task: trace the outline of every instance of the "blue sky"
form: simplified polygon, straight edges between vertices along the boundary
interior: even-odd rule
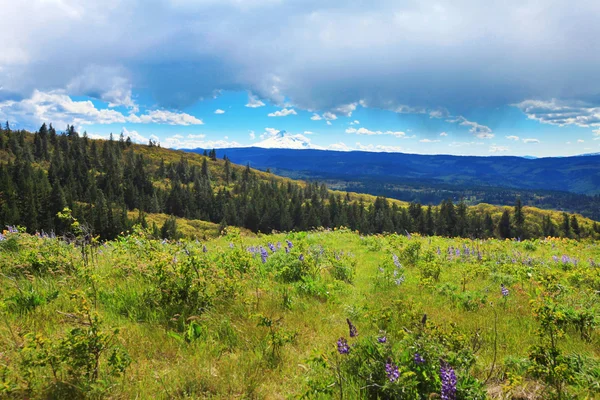
[[[19,128],[37,129],[42,122],[51,122],[60,130],[70,123],[94,137],[123,133],[142,143],[153,137],[165,146],[178,148],[246,146],[259,143],[281,130],[321,148],[422,153],[557,156],[600,152],[600,61],[599,26],[594,16],[600,15],[600,3],[582,0],[575,9],[568,1],[415,1],[219,0],[108,0],[104,1],[36,0],[5,4],[0,36],[5,40],[0,58],[0,118]]]

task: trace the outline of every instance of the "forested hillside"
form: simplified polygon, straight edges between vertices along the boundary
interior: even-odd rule
[[[233,164],[227,159],[217,159],[215,150],[202,155],[164,149],[151,142],[147,145],[137,145],[121,135],[119,139],[95,140],[78,134],[72,126],[60,133],[45,124],[35,133],[11,130],[8,124],[0,132],[0,225],[22,225],[29,232],[54,232],[61,234],[69,230],[69,221],[57,215],[67,207],[71,209],[75,218],[92,233],[106,239],[113,238],[135,224],[148,225],[147,215],[161,213],[188,219],[208,221],[216,224],[240,226],[256,232],[303,230],[319,227],[331,228],[345,226],[363,233],[398,232],[414,232],[447,236],[510,238],[514,237],[567,236],[576,237],[597,235],[600,229],[596,223],[581,217],[522,207],[518,199],[514,209],[491,206],[467,207],[466,203],[446,200],[436,207],[390,201],[384,198],[329,191],[324,184],[298,182]],[[174,219],[169,219],[160,226],[154,226],[155,236],[170,237],[178,236]]]

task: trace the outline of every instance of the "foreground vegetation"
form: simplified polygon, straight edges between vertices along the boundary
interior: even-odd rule
[[[66,240],[25,234],[12,228],[0,237],[0,398],[356,398],[455,399],[506,398],[594,398],[600,396],[600,333],[599,328],[600,248],[595,241],[550,238],[528,241],[454,239],[413,235],[364,236],[345,229],[254,236],[229,228],[221,237],[205,241],[185,240],[174,242],[150,239],[152,233],[137,226],[132,233],[102,244],[83,236],[75,220],[70,220],[73,233]]]

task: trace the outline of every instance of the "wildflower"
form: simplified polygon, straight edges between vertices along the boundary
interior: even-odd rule
[[[425,363],[425,359],[417,352],[416,354],[415,352],[413,359],[416,364],[421,364]]]
[[[278,241],[276,247],[278,248],[276,249],[281,249],[282,245],[281,242]]]
[[[509,290],[503,285],[505,284],[501,284],[501,292],[503,297],[507,297],[509,294]]]
[[[340,354],[348,354],[350,350],[350,348],[346,340],[342,337],[337,341],[337,345],[338,351]]]
[[[356,326],[353,325],[349,319],[346,320],[349,328],[349,333],[350,337],[356,337],[358,334]]]
[[[442,384],[441,395],[441,400],[454,400],[456,393],[456,387],[457,381],[455,372],[452,367],[447,364],[448,363],[443,363],[440,370],[440,376]]]
[[[290,251],[289,247],[285,247],[285,252],[287,253],[291,252]]]
[[[385,336],[381,336],[383,337],[380,337],[376,340],[378,340],[378,343],[382,343],[382,344],[387,342],[387,337]]]
[[[268,246],[270,250],[274,253],[276,250],[275,245],[271,244],[273,243],[268,243]]]
[[[286,243],[288,248],[290,249],[293,248],[293,245],[291,241],[287,239],[286,238]]]
[[[437,251],[436,251],[439,256],[441,254],[441,250],[439,246],[437,247]]]
[[[403,276],[401,276],[394,281],[397,286],[398,284],[398,286],[402,284],[405,280],[404,274]]]
[[[399,373],[398,366],[392,363],[389,359],[385,366],[386,372],[387,378],[388,378],[390,382],[395,382],[399,377]]]
[[[303,254],[300,254],[299,258],[298,258],[302,263],[304,260],[305,259]]]
[[[6,238],[1,232],[0,235],[0,241],[6,240]]]
[[[203,245],[203,250],[202,248],[203,253],[209,252],[208,251],[206,245]]]
[[[396,267],[397,268],[402,268],[402,265],[400,263],[397,255],[393,254],[393,260],[394,264]]]
[[[455,254],[457,257],[461,255],[460,249],[456,248],[455,250]]]
[[[261,246],[260,247],[260,251],[262,263],[266,263],[268,257],[268,253],[266,249]]]
[[[229,246],[232,250],[235,246],[234,243],[230,242],[229,245]]]

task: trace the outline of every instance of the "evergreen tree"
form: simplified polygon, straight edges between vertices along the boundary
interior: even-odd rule
[[[569,216],[567,213],[563,212],[562,216],[563,220],[561,225],[561,229],[564,237],[570,237],[571,235],[571,230]]]
[[[581,230],[576,215],[572,215],[571,217],[570,226],[571,224],[571,229],[574,235],[579,239],[581,235]]]
[[[514,209],[514,221],[515,233],[517,237],[524,239],[524,230],[525,216],[523,212],[522,207],[521,198],[517,197]]]
[[[504,210],[498,225],[498,233],[500,237],[504,239],[513,237],[511,235],[511,230],[512,232],[511,226],[510,215],[508,210]]]

